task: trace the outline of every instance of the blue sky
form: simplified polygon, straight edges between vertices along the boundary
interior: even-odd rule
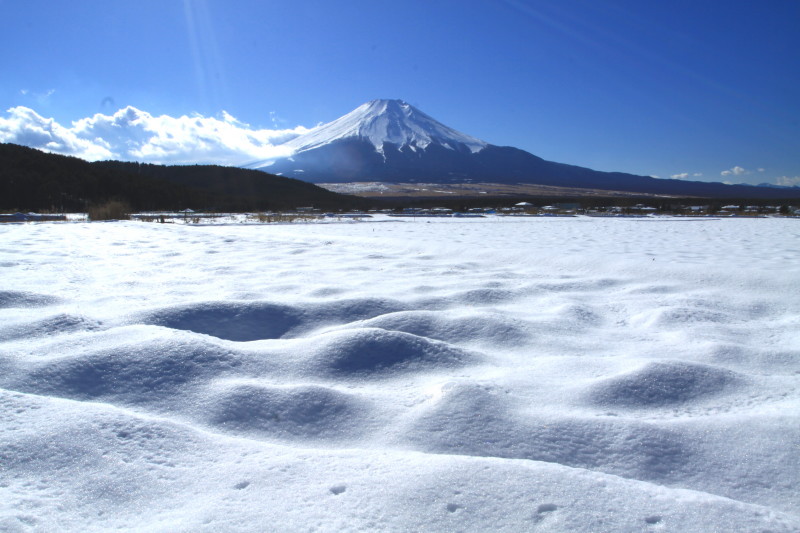
[[[225,151],[240,150],[239,157],[261,156],[284,139],[344,114],[374,98],[402,98],[449,126],[493,144],[517,146],[546,159],[607,170],[715,181],[800,184],[800,4],[797,0],[644,2],[640,0],[484,1],[297,1],[287,2],[200,0],[76,0],[72,2],[0,0],[4,29],[0,36],[0,141],[25,143],[90,158],[114,157],[173,162],[210,159],[233,164],[238,160]],[[151,141],[161,127],[160,142]]]

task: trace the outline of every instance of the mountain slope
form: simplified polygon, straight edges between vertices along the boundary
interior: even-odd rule
[[[351,112],[329,123],[320,126],[282,145],[301,153],[340,141],[357,139],[367,142],[379,153],[383,153],[385,144],[408,148],[412,151],[423,150],[433,145],[461,152],[475,153],[489,145],[485,142],[447,127],[411,105],[401,100],[374,100],[360,106]]]
[[[548,161],[517,148],[495,146],[447,127],[402,100],[374,100],[331,122],[320,126],[284,144],[296,151],[292,156],[271,162],[260,161],[248,166],[314,183],[367,181],[445,183],[484,182],[507,184],[521,183],[671,195],[728,197],[785,198],[800,196],[800,190],[779,190],[743,185],[659,179],[618,172],[603,172],[577,166]]]
[[[181,209],[189,207],[196,209],[246,210],[280,209],[311,205],[328,209],[359,207],[365,204],[363,200],[346,195],[336,194],[306,182],[244,169],[214,166],[167,166],[110,161],[90,163],[77,158],[47,153],[31,148],[12,144],[0,143],[0,210],[27,210],[83,211],[90,205],[103,203],[112,199],[125,201],[133,208],[139,210]]]

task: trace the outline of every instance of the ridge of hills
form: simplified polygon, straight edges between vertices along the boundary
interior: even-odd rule
[[[186,208],[227,211],[254,211],[288,209],[312,204],[322,209],[346,209],[362,207],[366,201],[357,197],[335,193],[301,180],[277,176],[260,171],[210,165],[186,165],[166,166],[133,162],[103,161],[91,163],[78,158],[50,153],[14,144],[0,143],[0,209],[26,211],[83,211],[89,206],[113,200],[124,201],[136,210],[170,210]]]
[[[75,157],[54,154],[14,144],[0,143],[0,211],[81,212],[112,200],[122,201],[135,211],[197,210],[250,212],[287,210],[308,206],[331,211],[429,205],[441,205],[456,209],[489,205],[510,205],[521,200],[550,203],[555,201],[576,202],[589,205],[615,205],[637,199],[641,201],[674,203],[680,199],[693,203],[707,198],[744,203],[774,201],[783,204],[789,200],[800,199],[800,190],[745,186],[734,188],[729,195],[662,195],[598,188],[551,186],[534,184],[456,183],[428,187],[425,183],[325,183],[317,185],[300,180],[269,174],[263,171],[211,165],[186,165],[166,166],[134,162],[102,161],[91,163]]]
[[[373,100],[335,120],[317,127],[289,141],[284,145],[295,150],[293,155],[272,161],[256,161],[246,166],[315,183],[349,183],[358,182],[454,184],[489,183],[508,185],[529,185],[609,191],[622,191],[636,194],[724,198],[800,198],[800,189],[755,186],[656,178],[621,172],[606,172],[568,164],[549,161],[518,148],[493,145],[450,128],[402,100]]]

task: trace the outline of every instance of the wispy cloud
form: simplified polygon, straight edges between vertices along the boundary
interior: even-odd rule
[[[694,178],[698,178],[703,176],[703,172],[696,172],[692,173],[686,172],[680,172],[682,173],[677,173],[670,176],[670,178],[675,179],[686,179],[690,177]]]
[[[790,176],[783,176],[776,178],[776,184],[782,186],[800,186],[800,176],[788,177]]]
[[[51,98],[56,92],[56,90],[51,88],[41,92],[32,91],[26,88],[24,88],[19,91],[21,95],[26,97],[30,100],[34,100],[38,105],[45,106],[50,102]]]
[[[722,171],[721,174],[723,176],[728,176],[735,175],[737,176],[742,175],[748,173],[748,171],[742,167],[738,166],[734,166],[733,168],[726,170]]]
[[[173,117],[167,115],[155,116],[130,106],[110,115],[100,114],[74,121],[69,127],[62,126],[51,118],[44,118],[31,109],[20,106],[7,110],[7,117],[0,116],[0,141],[20,144],[52,152],[79,157],[91,161],[103,159],[131,160],[155,163],[176,164],[210,163],[224,165],[242,165],[252,161],[274,159],[292,154],[290,149],[282,148],[281,144],[307,131],[305,127],[300,126],[290,129],[255,129],[224,111],[217,117],[205,117],[200,115]]]

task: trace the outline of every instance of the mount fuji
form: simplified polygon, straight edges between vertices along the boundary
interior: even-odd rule
[[[287,142],[285,146],[291,147],[300,152],[312,150],[337,141],[357,139],[369,142],[379,154],[384,154],[387,146],[394,146],[401,150],[423,151],[432,144],[455,151],[475,153],[487,147],[488,143],[461,133],[446,126],[402,100],[374,100],[360,106],[346,115],[312,130],[306,134]]]
[[[292,149],[292,156],[276,160],[253,162],[246,167],[316,183],[376,182],[431,183],[450,184],[475,182],[505,184],[525,184],[671,195],[731,197],[784,196],[765,188],[751,186],[654,178],[618,172],[605,172],[572,165],[547,161],[519,148],[497,146],[457,131],[439,122],[415,107],[401,100],[379,99],[363,104],[349,113],[331,122],[319,126],[281,145]]]

